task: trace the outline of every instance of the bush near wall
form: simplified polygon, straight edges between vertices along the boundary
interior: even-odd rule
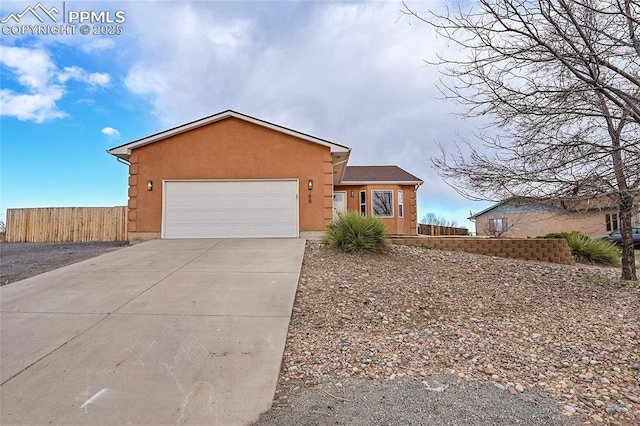
[[[613,243],[605,240],[595,238],[591,238],[577,231],[553,233],[538,237],[543,239],[556,238],[564,238],[566,241],[576,261],[582,263],[589,263],[613,266],[620,266],[622,253],[620,248]]]

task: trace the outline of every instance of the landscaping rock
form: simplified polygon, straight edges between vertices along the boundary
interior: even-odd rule
[[[495,391],[484,403],[498,406],[502,400],[517,401],[543,393],[556,399],[547,407],[568,421],[591,422],[613,410],[606,418],[625,425],[640,424],[637,414],[640,408],[628,395],[640,395],[640,376],[638,372],[640,324],[640,290],[619,282],[619,269],[581,265],[571,266],[392,245],[386,254],[352,255],[336,252],[315,241],[309,241],[306,250],[273,410],[298,410],[291,403],[291,388],[299,385],[304,395],[335,380],[354,379],[354,383],[383,384],[391,381],[401,387],[410,382],[429,381],[433,375],[448,374],[465,383],[489,382],[489,388]],[[389,404],[405,404],[402,413],[411,413],[414,407],[412,397],[403,402],[389,396]],[[499,424],[526,424],[526,418],[506,416]],[[442,416],[439,424],[465,423],[458,415],[453,422]],[[505,398],[502,388],[512,390],[519,398]],[[285,367],[297,364],[306,367],[291,372]],[[457,401],[459,394],[446,391],[444,395]],[[337,310],[354,319],[346,320],[335,314]],[[328,417],[324,423],[299,422],[298,424],[331,424]],[[425,424],[408,421],[401,424]],[[576,411],[565,410],[570,405]]]

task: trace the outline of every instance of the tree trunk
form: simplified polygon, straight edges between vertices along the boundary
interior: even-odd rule
[[[636,281],[637,279],[634,246],[632,230],[633,202],[634,197],[628,194],[624,193],[620,194],[619,205],[619,216],[622,241],[622,279]]]

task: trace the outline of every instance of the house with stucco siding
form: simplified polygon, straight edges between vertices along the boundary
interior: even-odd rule
[[[357,211],[364,215],[380,218],[387,226],[391,234],[417,235],[417,190],[422,180],[396,166],[347,166],[351,151],[349,147],[239,113],[228,109],[223,112],[112,148],[108,152],[129,167],[128,214],[129,240],[140,241],[157,238],[226,238],[259,237],[300,237],[320,235],[329,221],[342,211]]]
[[[588,236],[600,236],[619,229],[619,218],[617,205],[614,200],[604,196],[580,200],[546,199],[531,197],[513,197],[493,205],[469,217],[470,220],[475,222],[477,236],[490,236],[495,235],[521,238],[542,236],[549,233],[578,231]],[[632,226],[636,227],[640,226],[640,206],[636,205],[632,220]]]

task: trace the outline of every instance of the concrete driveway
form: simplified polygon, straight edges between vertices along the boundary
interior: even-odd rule
[[[18,282],[0,288],[1,399],[0,424],[62,424],[163,425],[167,424],[234,425],[248,424],[269,408],[274,394],[304,252],[304,239],[229,239],[223,240],[156,240],[123,249]]]

